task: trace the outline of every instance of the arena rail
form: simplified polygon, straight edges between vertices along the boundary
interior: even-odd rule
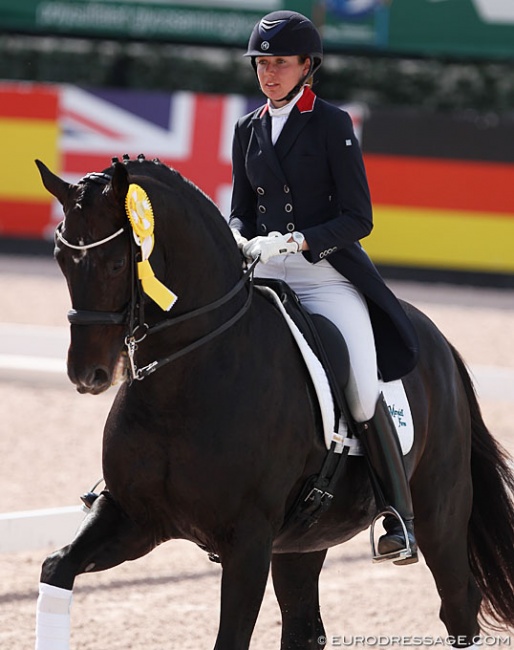
[[[56,549],[70,542],[85,516],[82,505],[56,508],[0,513],[0,553],[14,553],[37,550],[47,548]]]

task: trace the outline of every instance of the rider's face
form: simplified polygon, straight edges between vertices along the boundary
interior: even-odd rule
[[[257,74],[261,89],[275,107],[279,107],[285,105],[287,101],[282,100],[298,83],[308,72],[310,64],[308,59],[301,63],[299,56],[293,56],[262,56],[256,57],[255,63],[256,63]]]

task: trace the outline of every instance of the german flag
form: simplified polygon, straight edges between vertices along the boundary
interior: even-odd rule
[[[365,122],[363,148],[374,208],[375,230],[363,244],[378,265],[507,274],[514,272],[514,130],[514,121],[496,116],[481,116],[471,110],[458,115],[428,114],[419,111],[394,109],[378,111]]]
[[[52,198],[42,185],[34,160],[40,157],[50,168],[59,169],[58,158],[58,87],[28,83],[0,83],[0,141],[2,145],[2,155],[0,159],[0,237],[45,238],[48,234],[47,229],[51,221]]]

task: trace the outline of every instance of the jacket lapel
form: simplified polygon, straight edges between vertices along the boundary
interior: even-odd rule
[[[275,145],[275,150],[277,157],[281,160],[286,156],[301,132],[310,120],[313,111],[316,98],[310,87],[306,87],[302,96],[295,106],[292,110]]]
[[[279,160],[281,160],[286,156],[310,118],[310,114],[301,114],[295,107],[289,116],[279,136],[275,145],[275,153]]]
[[[267,105],[252,119],[254,133],[259,147],[265,161],[270,167],[274,173],[285,180],[276,152],[271,140],[271,119]]]
[[[267,104],[253,117],[252,124],[257,142],[264,159],[275,174],[286,181],[280,163],[290,150],[297,138],[309,121],[313,111],[316,97],[308,86],[300,99],[292,110],[275,145],[271,142],[271,118]]]

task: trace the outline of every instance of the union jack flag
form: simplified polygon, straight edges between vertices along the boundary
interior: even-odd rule
[[[238,118],[261,104],[263,100],[234,95],[212,95],[178,92],[172,94],[110,90],[85,90],[72,86],[64,86],[62,90],[59,119],[61,135],[62,176],[73,183],[90,171],[99,171],[110,165],[111,157],[126,154],[134,157],[142,153],[149,159],[158,158],[195,183],[218,204],[223,213],[227,216],[231,182],[231,148],[234,125]]]

